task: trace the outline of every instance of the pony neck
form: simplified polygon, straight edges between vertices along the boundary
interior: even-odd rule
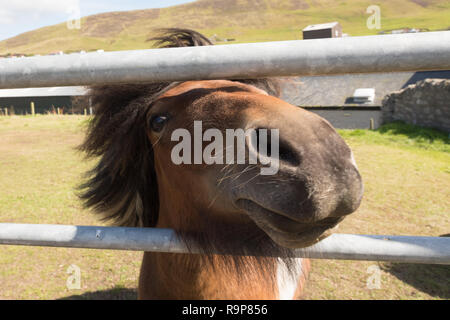
[[[309,259],[293,259],[287,261],[276,257],[188,254],[161,253],[145,252],[141,269],[139,284],[139,299],[164,299],[213,300],[223,299],[236,300],[293,299],[300,298],[309,268]]]
[[[275,299],[291,299],[298,296],[304,280],[302,264],[302,259],[281,259],[274,256],[223,255],[212,254],[209,246],[204,246],[206,254],[182,254],[145,252],[141,269],[139,284],[139,299],[227,299],[234,300]],[[196,221],[195,228],[200,231],[208,228],[209,234],[213,238],[195,239],[201,244],[209,243],[209,239],[221,243],[232,243],[231,239],[227,234],[224,238],[220,238],[221,231],[225,229],[233,230],[240,227],[233,225],[209,223],[202,225],[200,220],[194,219]],[[171,216],[165,213],[174,213],[176,208],[164,208],[160,217],[157,227],[183,230],[180,224],[167,218]],[[184,205],[182,214],[175,217],[198,217],[198,212],[188,212],[190,207]],[[274,248],[265,245],[266,242],[257,238],[256,244],[260,246],[264,252],[271,252]],[[230,234],[235,238],[246,234],[246,229],[241,229],[236,235]],[[170,206],[174,202],[163,201]],[[165,212],[164,209],[168,209],[172,211]]]
[[[268,257],[242,257],[241,263],[246,263],[250,266],[249,271],[239,274],[232,271],[232,265],[236,262],[232,256],[222,256],[218,255],[208,256],[197,254],[152,253],[146,252],[143,259],[139,287],[139,298],[144,299],[229,299],[245,299],[249,300],[256,299],[280,299],[279,285],[277,281],[279,277],[279,263],[278,258]]]

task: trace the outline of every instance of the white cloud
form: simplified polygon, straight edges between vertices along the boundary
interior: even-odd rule
[[[80,11],[80,0],[35,0],[31,1],[27,0],[0,0],[0,24],[9,24],[17,20],[30,19],[38,19],[42,16],[48,14],[56,14],[67,15],[68,17],[76,11]]]
[[[31,1],[27,0],[0,0],[0,11],[19,12],[37,12],[58,13],[63,13],[69,10],[75,6],[79,6],[79,0],[35,0]]]
[[[10,13],[12,12],[5,11],[1,9],[0,10],[0,24],[11,24],[14,20],[14,16]]]

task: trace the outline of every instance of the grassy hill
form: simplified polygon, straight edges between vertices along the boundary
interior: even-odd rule
[[[218,39],[232,38],[237,42],[253,42],[302,39],[301,29],[310,24],[337,21],[342,24],[344,32],[353,36],[375,34],[379,31],[405,27],[426,28],[431,30],[446,29],[450,26],[450,3],[446,0],[354,0],[341,1],[331,0],[198,0],[187,4],[166,8],[104,13],[81,18],[81,29],[68,29],[66,23],[40,28],[0,42],[0,54],[14,53],[35,54],[44,54],[61,50],[65,52],[100,49],[109,50],[143,49],[151,47],[151,43],[145,41],[152,36],[152,30],[163,27],[185,27],[198,30],[209,36],[217,35]],[[369,30],[366,26],[366,21],[369,16],[366,12],[367,7],[375,4],[381,7],[381,30]]]

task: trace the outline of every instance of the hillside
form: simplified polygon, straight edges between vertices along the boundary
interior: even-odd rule
[[[45,54],[57,51],[69,52],[73,51],[103,49],[108,51],[113,50],[140,49],[151,47],[151,43],[145,41],[152,35],[152,30],[163,27],[185,27],[198,30],[209,36],[217,35],[218,39],[235,39],[235,42],[252,42],[302,39],[301,30],[309,24],[338,21],[342,24],[344,32],[354,36],[376,34],[379,30],[369,30],[366,26],[367,15],[366,8],[375,3],[381,7],[381,31],[404,27],[427,28],[431,30],[446,29],[450,26],[450,2],[446,0],[379,0],[375,2],[371,0],[349,0],[345,1],[325,0],[198,0],[193,2],[167,8],[105,13],[84,17],[81,21],[81,29],[69,30],[65,23],[37,29],[0,42],[0,54],[14,53],[33,54]]]

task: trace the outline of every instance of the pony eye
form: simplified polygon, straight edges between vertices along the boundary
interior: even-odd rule
[[[152,131],[156,132],[160,132],[164,127],[168,119],[168,117],[167,116],[163,116],[157,115],[158,116],[153,116],[150,121],[150,127]]]

